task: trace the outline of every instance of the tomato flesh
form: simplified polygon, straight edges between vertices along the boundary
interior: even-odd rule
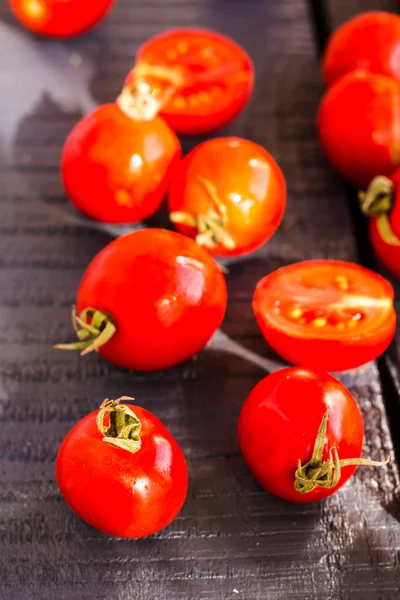
[[[358,265],[341,261],[313,260],[294,264],[280,269],[259,281],[253,300],[253,306],[259,326],[268,344],[280,355],[291,363],[307,367],[329,371],[342,371],[357,367],[378,357],[388,346],[395,332],[396,316],[393,306],[393,288],[384,278]]]
[[[341,476],[337,485],[332,488],[317,487],[307,493],[302,494],[294,488],[295,476],[299,458],[303,465],[310,461],[319,426],[325,413],[329,410],[323,457],[324,461],[328,459],[330,450],[336,448],[340,460],[359,458],[362,452],[364,428],[360,412],[356,402],[348,390],[338,381],[328,374],[297,368],[288,368],[272,374],[265,378],[253,388],[244,404],[239,418],[238,429],[240,447],[245,460],[256,479],[269,492],[288,501],[299,503],[306,503],[322,499],[335,493],[354,473],[356,466],[346,466],[341,469]]]
[[[199,29],[176,29],[153,37],[140,48],[137,55],[137,66],[161,67],[178,74],[181,81],[159,113],[175,131],[181,134],[200,134],[217,129],[234,119],[244,107],[250,96],[254,81],[254,69],[250,58],[240,46],[230,39],[217,33]],[[126,86],[131,80],[131,76],[128,76]]]
[[[286,185],[282,172],[270,154],[263,148],[252,142],[236,137],[211,139],[199,145],[182,160],[173,177],[169,193],[169,209],[171,213],[182,211],[196,218],[200,215],[207,215],[212,207],[219,214],[224,216],[224,228],[236,245],[232,248],[228,247],[219,241],[207,248],[214,256],[234,256],[248,253],[263,245],[275,232],[282,218],[286,202]],[[194,238],[200,233],[198,229],[177,223],[177,230]],[[210,183],[223,209],[213,206],[213,198],[204,182]]]
[[[354,17],[339,27],[330,38],[324,54],[322,67],[325,82],[330,85],[344,75],[358,69],[365,69],[371,72],[385,75],[400,80],[400,66],[398,58],[400,50],[400,17],[393,13],[377,11],[372,11]]]
[[[75,425],[61,444],[56,461],[56,475],[59,488],[68,505],[80,518],[90,525],[109,535],[122,538],[140,538],[151,534],[167,526],[176,516],[182,507],[187,493],[188,477],[185,459],[180,447],[166,428],[156,417],[146,410],[137,406],[130,406],[141,423],[141,449],[134,454],[105,442],[96,424],[97,411],[92,412]]]
[[[36,33],[52,37],[63,38],[67,38],[81,33],[89,29],[99,22],[106,14],[115,0],[9,0],[10,7],[14,14],[24,26]]]
[[[333,166],[344,178],[360,189],[366,189],[373,178],[378,175],[390,176],[400,162],[400,83],[394,79],[362,70],[358,70],[343,77],[330,87],[321,101],[318,117],[318,129],[322,149]]]
[[[189,238],[174,232],[158,229],[145,229],[121,237],[108,244],[91,262],[82,279],[77,296],[78,313],[91,307],[111,315],[117,330],[113,337],[98,350],[101,355],[119,366],[140,371],[152,371],[167,368],[187,360],[203,349],[221,323],[226,309],[227,296],[225,280],[218,266],[209,254]]]
[[[179,161],[181,150],[179,142],[164,120],[158,117],[149,122],[134,121],[125,115],[116,104],[108,104],[99,107],[80,121],[74,128],[68,137],[64,146],[61,163],[62,175],[65,189],[74,206],[92,218],[100,221],[112,223],[133,223],[147,218],[156,212],[165,196],[170,179],[175,168]]]

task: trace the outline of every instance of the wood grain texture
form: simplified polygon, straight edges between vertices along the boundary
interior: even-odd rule
[[[398,563],[400,540],[396,491],[400,481],[396,462],[379,471],[360,470],[337,496],[313,506],[291,506],[263,492],[245,467],[237,446],[236,423],[243,400],[264,373],[257,367],[221,352],[205,351],[187,364],[163,373],[144,375],[125,372],[92,355],[83,360],[74,354],[54,352],[52,343],[70,339],[69,309],[85,265],[110,238],[68,223],[62,216],[66,202],[58,175],[59,154],[66,134],[90,103],[111,101],[117,94],[139,44],[151,35],[170,27],[193,25],[213,28],[234,37],[250,51],[258,72],[257,85],[251,104],[236,122],[223,131],[254,139],[275,155],[288,180],[289,200],[283,226],[257,258],[232,267],[228,279],[230,299],[223,331],[253,351],[269,355],[252,314],[250,300],[257,280],[277,267],[303,258],[330,257],[357,260],[356,244],[344,187],[321,155],[315,133],[314,117],[322,88],[306,4],[301,0],[170,0],[119,0],[107,21],[86,37],[70,42],[44,42],[20,31],[8,14],[5,0],[0,0],[0,41],[6,39],[8,51],[1,58],[2,101],[14,128],[0,126],[0,132],[13,142],[0,173],[0,600],[33,600],[106,600],[395,600],[399,598],[400,571]],[[158,415],[180,443],[188,459],[190,482],[188,498],[180,516],[165,531],[141,541],[112,540],[83,524],[69,511],[58,492],[54,477],[54,460],[60,440],[78,419],[95,408],[104,397],[117,397],[126,393]],[[378,460],[394,453],[376,365],[342,376],[360,404],[366,422],[365,453]],[[357,9],[357,3],[343,1],[335,5],[335,20]],[[77,53],[83,59],[80,68],[72,66]],[[29,81],[29,71],[42,76],[40,80]],[[196,141],[184,141],[186,151]],[[23,94],[28,94],[27,103],[19,103]]]

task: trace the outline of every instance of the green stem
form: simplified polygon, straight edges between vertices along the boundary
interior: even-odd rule
[[[361,210],[365,216],[370,216],[390,212],[391,208],[392,208],[394,184],[389,178],[382,176],[377,176],[371,182],[366,192],[360,191],[359,194],[359,199],[361,207]]]
[[[106,313],[93,308],[85,308],[78,317],[75,307],[72,308],[72,319],[73,327],[79,341],[71,344],[58,344],[54,348],[66,350],[81,350],[81,356],[89,354],[90,352],[97,351],[113,337],[117,330],[111,316]]]
[[[116,400],[105,400],[101,406],[96,419],[96,423],[99,430],[103,436],[103,441],[119,448],[135,453],[141,448],[141,440],[140,436],[141,428],[141,422],[129,406],[119,404],[122,401],[132,401],[133,399],[129,397],[122,397]],[[104,423],[107,416],[109,417],[109,423],[107,428]]]

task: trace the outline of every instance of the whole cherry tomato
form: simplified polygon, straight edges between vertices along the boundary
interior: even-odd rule
[[[391,175],[400,162],[400,83],[392,78],[362,70],[358,70],[344,76],[329,88],[322,100],[319,111],[318,120],[319,135],[323,151],[336,170],[346,179],[359,188],[365,189],[376,175]]]
[[[95,349],[109,361],[126,368],[142,371],[152,371],[167,368],[187,360],[203,349],[221,323],[226,309],[227,296],[225,280],[218,266],[209,254],[189,238],[174,232],[158,229],[145,229],[128,234],[111,242],[92,260],[83,277],[77,295],[77,333],[80,341],[75,344],[58,346],[67,349],[81,349],[83,355]]]
[[[175,29],[151,38],[138,51],[135,67],[127,77],[123,94],[135,104],[142,94],[147,100],[146,110],[150,110],[149,117],[159,112],[173,129],[180,134],[199,134],[211,131],[223,126],[232,121],[245,106],[251,94],[254,83],[254,68],[251,60],[244,50],[232,40],[215,32],[198,29]]]
[[[181,151],[179,141],[162,118],[157,117],[148,122],[135,120],[125,115],[116,104],[107,104],[96,109],[77,124],[67,138],[63,151],[61,165],[63,182],[67,193],[72,202],[80,211],[97,220],[112,223],[133,223],[147,218],[156,212],[165,196],[172,173],[179,160]]]
[[[239,443],[244,459],[258,482],[269,492],[290,502],[305,503],[322,499],[336,492],[351,476],[359,464],[378,466],[385,464],[361,459],[364,429],[361,415],[355,399],[342,384],[330,375],[299,368],[288,368],[269,375],[254,387],[244,404],[240,416],[238,426]]]
[[[390,179],[383,177],[377,177],[372,181],[367,193],[360,193],[361,206],[363,213],[367,216],[371,216],[369,227],[370,239],[376,254],[386,268],[400,279],[400,170],[397,170]]]
[[[147,536],[164,528],[177,516],[185,500],[188,484],[188,474],[184,456],[178,444],[163,424],[150,412],[140,407],[119,403],[131,399],[125,397],[115,401],[105,401],[99,410],[92,412],[76,424],[61,444],[56,461],[56,476],[59,488],[66,502],[79,517],[90,525],[109,535],[122,538],[139,538]]]
[[[67,38],[81,33],[89,29],[98,23],[106,14],[115,0],[9,0],[9,4],[12,11],[17,18],[26,27],[36,33],[47,36],[61,38]]]
[[[216,256],[233,256],[247,253],[259,247],[269,239],[277,228],[282,218],[286,201],[286,185],[282,172],[270,154],[260,146],[252,142],[236,137],[228,137],[209,140],[199,145],[182,160],[172,180],[169,193],[169,207],[171,219],[179,231],[190,236]]]
[[[400,66],[398,58],[400,51],[400,17],[393,13],[374,11],[358,15],[343,24],[333,33],[328,42],[324,55],[322,65],[324,79],[328,86],[347,73],[360,69],[365,69],[372,72],[390,76],[400,81]]]
[[[312,260],[294,264],[281,268],[267,276],[258,283],[253,300],[253,308],[260,328],[268,344],[280,355],[291,363],[306,367],[329,371],[342,371],[358,367],[380,356],[387,348],[395,332],[396,316],[393,306],[393,288],[384,278],[358,265],[342,261],[326,260]]]

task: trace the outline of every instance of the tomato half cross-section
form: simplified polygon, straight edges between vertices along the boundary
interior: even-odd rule
[[[239,443],[244,459],[258,482],[269,492],[285,500],[298,503],[308,503],[330,496],[340,489],[356,470],[357,465],[382,466],[389,461],[372,461],[361,458],[364,430],[362,416],[355,400],[349,391],[338,381],[326,373],[298,368],[288,368],[269,375],[255,386],[246,400],[241,411],[238,426]]]
[[[254,70],[251,59],[243,49],[232,40],[216,32],[198,29],[175,29],[149,39],[138,51],[135,67],[127,77],[123,93],[127,102],[135,104],[142,96],[147,102],[147,107],[154,115],[157,111],[178,134],[202,134],[224,126],[236,117],[246,104],[252,92],[254,81]]]
[[[187,492],[188,476],[185,458],[178,444],[163,424],[150,412],[140,407],[127,403],[131,398],[124,397],[114,401],[105,401],[100,408],[85,417],[75,425],[62,442],[56,459],[56,477],[60,491],[70,508],[83,520],[90,525],[111,536],[123,538],[141,538],[152,534],[167,526],[177,515],[183,506]]]
[[[342,371],[358,367],[378,357],[387,349],[395,333],[396,316],[393,306],[393,290],[389,282],[379,275],[356,264],[332,260],[313,260],[293,264],[282,268],[267,276],[258,283],[253,300],[253,308],[260,328],[267,342],[276,352],[290,363],[314,369],[330,371]]]
[[[150,121],[134,119],[126,115],[117,104],[107,104],[96,109],[77,123],[65,142],[61,163],[62,178],[67,195],[76,208],[90,217],[103,222],[114,223],[133,223],[147,218],[156,212],[165,197],[171,176],[179,161],[181,149],[178,139],[162,118],[156,117]]]
[[[284,177],[279,167],[271,155],[262,147],[250,141],[235,137],[226,137],[209,140],[199,145],[183,159],[174,173],[169,192],[169,203],[170,217],[180,232],[190,236],[216,256],[235,256],[249,253],[264,244],[275,232],[282,218],[286,202],[286,186]]]
[[[89,29],[98,23],[107,13],[115,0],[9,0],[10,8],[14,14],[24,26],[36,33],[47,36],[59,38],[67,38],[81,33]]]
[[[222,322],[226,310],[227,296],[225,280],[220,268],[208,252],[187,237],[175,232],[159,229],[145,229],[125,235],[108,244],[90,263],[81,281],[77,295],[77,315],[73,316],[74,325],[79,341],[73,344],[59,345],[62,349],[81,350],[83,355],[96,350],[109,361],[126,368],[141,371],[152,371],[169,368],[190,358],[203,349]]]

